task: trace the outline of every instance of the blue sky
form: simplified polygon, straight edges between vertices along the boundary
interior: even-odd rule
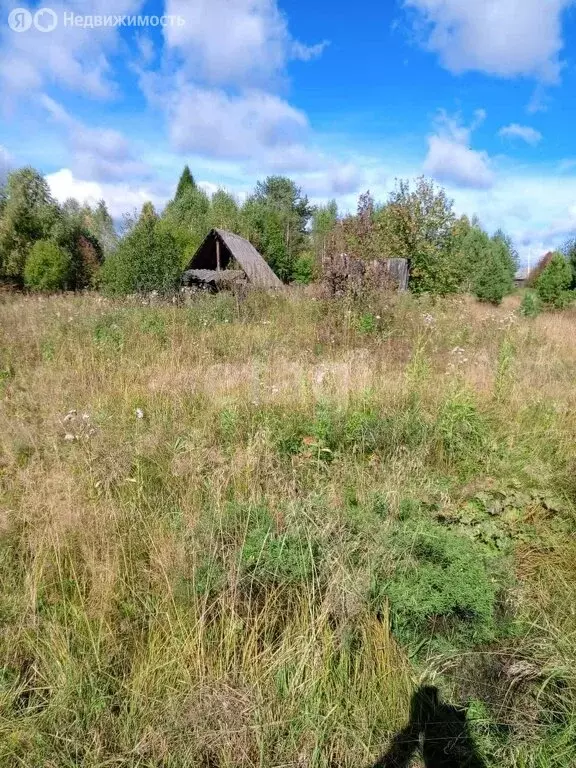
[[[53,14],[39,16],[39,27],[55,20],[55,29],[12,31],[7,20],[16,7],[36,12],[45,5],[0,1],[0,170],[29,163],[44,171],[56,197],[94,200],[103,197],[116,217],[150,199],[160,208],[171,195],[183,165],[188,162],[197,180],[210,192],[222,186],[242,197],[265,174],[282,173],[292,176],[316,203],[336,198],[342,210],[354,210],[358,194],[369,188],[377,199],[384,200],[398,177],[432,176],[446,187],[459,212],[476,213],[489,231],[503,226],[515,239],[525,262],[576,233],[576,149],[574,145],[576,65],[576,0],[368,0],[355,4],[341,0],[75,0],[47,3]],[[164,16],[163,24],[91,26],[89,17]],[[85,17],[73,26],[64,22],[72,14]]]

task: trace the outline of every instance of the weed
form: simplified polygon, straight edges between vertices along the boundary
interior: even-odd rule
[[[395,546],[399,560],[392,580],[382,585],[383,594],[390,600],[393,628],[400,641],[412,647],[437,636],[445,637],[452,644],[471,646],[493,640],[496,635],[496,603],[499,589],[489,569],[489,562],[480,548],[470,540],[440,527],[422,523],[414,523],[401,528],[395,536]]]
[[[149,306],[87,294],[38,298],[15,296],[0,301],[0,670],[0,764],[10,766],[212,765],[221,768],[301,764],[313,768],[371,765],[408,718],[413,680],[426,673],[442,688],[446,702],[469,703],[469,722],[490,766],[576,766],[576,670],[574,537],[576,421],[572,383],[576,375],[574,312],[516,320],[519,297],[506,298],[502,307],[489,307],[465,298],[372,297],[368,300],[316,300],[289,289],[276,294],[198,296],[189,306]]]

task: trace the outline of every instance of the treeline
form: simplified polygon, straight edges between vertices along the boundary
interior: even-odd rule
[[[118,234],[103,200],[94,207],[70,199],[60,206],[52,197],[48,184],[39,172],[31,168],[20,169],[10,174],[4,188],[0,188],[0,282],[32,290],[75,290],[87,287],[99,287],[111,293],[128,293],[150,290],[168,290],[177,287],[184,266],[212,227],[228,229],[249,239],[264,256],[278,276],[285,281],[309,282],[315,275],[316,260],[312,248],[314,238],[309,231],[311,220],[323,221],[323,209],[313,207],[293,181],[283,177],[270,177],[259,183],[243,204],[222,189],[210,196],[197,185],[187,166],[181,176],[174,197],[159,216],[150,202],[139,212],[125,215]],[[337,218],[334,204],[332,220]]]
[[[60,206],[52,197],[44,177],[30,167],[12,172],[0,194],[0,280],[22,289],[54,291],[99,287],[108,292],[120,294],[154,290],[169,291],[178,286],[182,270],[209,230],[215,226],[240,234],[252,242],[283,281],[306,283],[320,276],[324,257],[344,253],[363,259],[398,257],[410,260],[410,290],[441,295],[470,291],[481,300],[496,303],[512,291],[519,258],[510,238],[502,231],[489,235],[476,218],[457,217],[444,190],[423,177],[412,183],[400,180],[385,203],[377,203],[368,192],[360,196],[356,214],[340,215],[335,201],[314,207],[293,180],[275,175],[259,183],[243,203],[222,189],[210,196],[197,185],[187,165],[181,176],[174,196],[159,216],[150,202],[139,211],[125,216],[119,234],[103,200],[94,207],[70,199]],[[565,254],[551,254],[537,279],[543,303],[561,306],[574,283],[576,248],[569,244]]]

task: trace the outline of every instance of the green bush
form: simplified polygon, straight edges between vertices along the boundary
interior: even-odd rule
[[[55,291],[67,288],[71,276],[72,264],[70,255],[51,241],[45,240],[39,240],[33,246],[25,262],[24,279],[26,287],[36,291]]]
[[[526,317],[535,317],[541,313],[541,302],[538,295],[532,292],[527,292],[523,297],[519,310],[520,314]]]
[[[361,315],[358,319],[357,325],[360,333],[368,335],[376,332],[378,327],[378,322],[376,317],[373,313],[369,312]]]
[[[473,290],[477,298],[482,301],[494,304],[500,304],[504,296],[512,291],[513,282],[505,250],[497,244],[491,242],[486,249],[484,261],[478,266],[473,282]]]
[[[571,297],[568,291],[572,281],[572,271],[570,265],[562,254],[556,252],[538,279],[536,285],[536,290],[539,297],[546,306],[561,309],[565,307],[569,301]]]
[[[114,253],[107,257],[100,273],[100,282],[105,291],[112,294],[124,294],[155,291],[168,292],[175,290],[179,283],[181,275],[181,257],[177,242],[171,233],[162,226],[152,208],[144,206],[140,219],[131,231],[123,239]]]
[[[310,283],[315,279],[316,273],[316,265],[313,255],[309,253],[303,253],[295,260],[292,272],[292,278],[294,282],[305,285]]]
[[[487,560],[480,545],[439,525],[409,523],[395,537],[394,543],[399,561],[392,578],[382,591],[390,602],[393,630],[401,642],[411,646],[429,637],[439,636],[455,644],[464,643],[469,645],[490,641],[496,634],[496,608],[498,588],[490,574]]]

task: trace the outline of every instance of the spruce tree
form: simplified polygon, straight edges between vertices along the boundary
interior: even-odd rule
[[[180,177],[177,188],[174,200],[177,201],[181,199],[185,195],[188,190],[192,189],[196,189],[196,184],[192,174],[188,165],[186,165]]]
[[[538,279],[536,285],[536,290],[539,297],[545,305],[559,309],[565,307],[569,300],[568,290],[572,281],[572,270],[569,263],[561,253],[555,253],[546,267]]]
[[[478,300],[495,304],[500,304],[504,296],[511,292],[513,283],[507,258],[498,243],[491,242],[485,253],[483,262],[477,266],[474,278],[473,290]]]

